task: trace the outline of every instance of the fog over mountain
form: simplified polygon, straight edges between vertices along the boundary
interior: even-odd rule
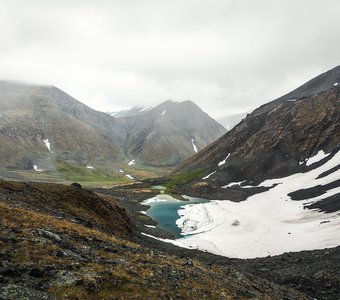
[[[17,80],[62,87],[66,92],[94,109],[104,111],[117,111],[135,106],[149,107],[171,99],[175,101],[192,100],[211,116],[216,118],[252,110],[259,106],[284,94],[316,75],[339,64],[340,43],[337,30],[340,26],[339,12],[340,4],[337,0],[320,1],[264,0],[246,1],[216,0],[213,4],[208,0],[190,1],[128,1],[116,0],[84,1],[0,0],[1,7],[0,16],[1,31],[0,36],[0,80]]]

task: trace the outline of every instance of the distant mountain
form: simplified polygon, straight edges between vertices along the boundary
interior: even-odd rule
[[[134,107],[128,110],[124,110],[116,112],[108,112],[108,114],[114,117],[124,117],[137,115],[139,113],[143,110],[143,107]]]
[[[139,162],[157,166],[172,166],[177,164],[192,155],[200,151],[227,131],[223,127],[204,112],[195,104],[192,101],[176,102],[169,100],[157,106],[140,110],[137,114],[119,119],[124,122],[128,134],[126,142],[125,154],[132,159],[135,159],[137,163]]]
[[[280,177],[305,170],[309,168],[306,162],[322,150],[331,156],[340,148],[340,86],[336,83],[340,82],[340,66],[339,66],[315,78],[288,94],[262,106],[251,113],[230,131],[196,155],[188,159],[177,169],[176,173],[189,172],[198,169],[205,170],[206,175],[213,173],[206,181],[215,182],[218,187],[234,182],[246,181],[255,184],[267,178]]]
[[[224,128],[202,111],[193,102],[175,103],[169,101],[151,109],[146,109],[137,115],[132,116],[128,113],[119,117],[113,117],[105,113],[96,111],[83,104],[56,87],[30,85],[13,82],[1,81],[0,86],[0,152],[1,170],[26,170],[64,172],[73,167],[82,168],[87,172],[94,172],[98,169],[106,170],[110,173],[123,173],[124,166],[131,169],[134,165],[171,166],[176,165],[218,138],[225,132]],[[131,179],[131,174],[125,174]]]
[[[222,125],[228,130],[230,130],[236,125],[243,119],[246,117],[247,113],[240,113],[242,114],[238,114],[226,116],[216,119],[218,123],[219,122]]]
[[[0,126],[0,137],[1,145],[0,150],[2,166],[11,169],[24,169],[55,170],[57,162],[61,164],[67,163],[85,166],[94,164],[102,166],[112,166],[111,162],[123,159],[124,155],[121,149],[125,134],[125,128],[122,122],[103,113],[94,110],[81,103],[54,86],[40,86],[28,85],[12,82],[0,82],[0,109],[1,113]]]

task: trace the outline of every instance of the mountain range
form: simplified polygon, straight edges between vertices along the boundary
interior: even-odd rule
[[[0,138],[1,144],[0,153],[2,168],[8,170],[28,170],[58,172],[71,168],[81,168],[87,172],[100,169],[111,175],[117,174],[126,167],[134,165],[158,166],[174,166],[212,142],[224,133],[225,129],[205,113],[191,101],[179,103],[168,101],[137,115],[122,117],[112,117],[105,113],[96,111],[78,101],[56,87],[50,86],[39,86],[3,81],[0,85]]]
[[[2,168],[8,170],[26,169],[35,174],[65,171],[76,168],[91,172],[105,169],[133,177],[126,173],[138,168],[176,166],[170,175],[106,188],[87,189],[74,182],[70,186],[46,183],[0,181],[0,299],[108,299],[115,298],[138,299],[204,299],[339,299],[340,276],[339,272],[340,186],[339,174],[340,168],[340,65],[306,83],[292,92],[256,109],[228,131],[203,112],[191,100],[180,103],[168,101],[152,108],[138,108],[112,115],[94,111],[55,87],[26,85],[10,82],[0,82],[0,155]],[[159,203],[161,210],[175,214],[175,224],[184,238],[175,238],[147,214],[150,209],[156,210]],[[172,197],[183,198],[182,194],[197,197],[192,204],[186,195],[186,202],[168,201]],[[168,215],[161,214],[164,223],[169,222]]]

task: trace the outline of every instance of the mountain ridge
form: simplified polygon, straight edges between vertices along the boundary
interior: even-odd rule
[[[134,171],[134,166],[128,166],[128,162],[132,160],[143,169],[145,165],[150,167],[171,166],[177,164],[195,152],[190,139],[198,139],[197,144],[198,149],[204,148],[203,140],[209,143],[224,133],[224,129],[200,109],[192,102],[185,102],[178,104],[168,101],[146,111],[140,116],[134,116],[115,118],[105,113],[94,110],[54,86],[41,86],[2,81],[0,85],[0,108],[1,112],[0,127],[0,139],[3,145],[0,150],[4,170],[34,170],[38,172],[60,172],[71,167],[80,168],[79,172],[92,174],[97,169],[101,169],[107,175],[127,178],[119,171],[127,167],[127,172]],[[197,129],[186,120],[191,118],[196,120],[202,119],[203,125]],[[187,112],[176,112],[176,105]],[[205,133],[204,124],[208,124],[211,128]],[[145,153],[139,158],[139,151]],[[195,117],[189,113],[194,111]],[[144,173],[136,170],[136,174]],[[133,177],[127,173],[127,177]]]
[[[265,179],[284,176],[308,167],[305,163],[307,159],[322,150],[328,153],[332,153],[340,148],[340,90],[339,85],[334,85],[334,82],[340,82],[340,66],[324,73],[291,92],[256,109],[231,130],[207,147],[201,153],[197,154],[185,161],[175,170],[174,175],[190,172],[196,169],[202,169],[207,176],[213,172],[216,172],[204,180],[221,186],[234,182],[246,181],[255,184]],[[301,97],[297,99],[291,99],[291,95],[296,95],[300,93]],[[306,87],[312,87],[316,94],[312,94]],[[330,88],[325,91],[321,91],[325,86]],[[202,178],[196,178],[196,182],[202,181]],[[330,79],[325,75],[331,75]]]

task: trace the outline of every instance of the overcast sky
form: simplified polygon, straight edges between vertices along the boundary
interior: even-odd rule
[[[180,101],[191,99],[213,117],[218,117],[248,111],[293,89],[315,76],[340,64],[340,0],[138,0],[52,0],[0,0],[0,80],[14,80],[55,85],[89,106],[101,111],[113,111],[132,106],[151,106],[169,99]]]

